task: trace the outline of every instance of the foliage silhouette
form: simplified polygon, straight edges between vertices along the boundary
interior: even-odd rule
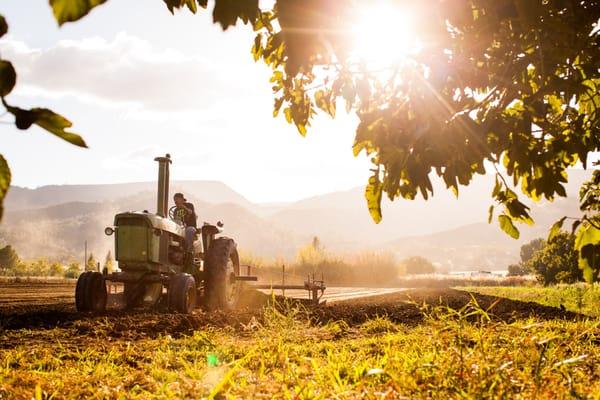
[[[435,266],[427,259],[423,257],[419,256],[414,256],[405,259],[400,263],[404,266],[406,274],[431,274],[436,272]]]
[[[0,269],[4,269],[8,270],[13,269],[17,266],[20,261],[20,259],[17,253],[11,245],[8,245],[0,249]]]
[[[557,283],[572,283],[583,280],[583,271],[579,268],[578,257],[578,253],[575,247],[575,238],[572,234],[562,231],[553,237],[551,241],[545,242],[542,248],[534,252],[531,258],[525,264],[530,271],[536,274],[539,281],[546,285]]]
[[[600,0],[582,0],[576,4],[562,0],[473,0],[458,2],[443,0],[416,2],[397,0],[414,22],[415,33],[425,45],[421,51],[384,68],[375,70],[354,57],[351,50],[352,15],[360,1],[352,0],[323,1],[315,0],[276,0],[272,10],[260,10],[258,0],[214,0],[213,18],[224,30],[241,22],[252,25],[256,35],[252,48],[253,57],[272,68],[271,83],[275,97],[274,115],[282,114],[305,136],[318,109],[335,118],[338,102],[345,102],[346,110],[355,112],[360,121],[356,131],[354,154],[365,152],[374,164],[364,192],[374,222],[382,220],[381,197],[414,199],[419,193],[426,199],[433,195],[432,176],[437,174],[458,197],[459,187],[468,185],[476,174],[484,174],[491,169],[496,176],[489,216],[490,222],[498,206],[500,227],[513,238],[519,238],[518,223],[533,224],[529,210],[512,187],[520,187],[523,194],[536,201],[565,195],[566,169],[580,163],[587,168],[589,154],[600,149],[600,63]],[[85,142],[78,135],[68,132],[70,121],[47,109],[39,108],[24,110],[8,104],[5,99],[16,83],[16,73],[10,62],[2,59],[0,70],[0,94],[6,110],[15,116],[16,127],[24,130],[35,124],[76,145],[85,147]],[[600,231],[591,219],[580,223],[576,247],[582,250],[580,264],[590,279],[599,272],[590,255],[600,241]],[[58,24],[78,20],[105,0],[50,0]],[[163,0],[170,11],[186,7],[193,13],[208,6],[208,0]],[[10,183],[10,169],[0,155],[0,202]],[[8,30],[5,20],[0,18],[0,36]]]

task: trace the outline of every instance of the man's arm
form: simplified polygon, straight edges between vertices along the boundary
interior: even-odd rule
[[[188,213],[195,215],[195,210],[193,204],[189,203],[184,203],[183,207],[185,208]]]

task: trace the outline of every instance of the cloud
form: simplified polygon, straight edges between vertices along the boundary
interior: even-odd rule
[[[161,153],[157,146],[147,146],[126,153],[118,154],[114,154],[106,158],[102,162],[102,168],[109,170],[140,170],[147,166],[149,161]]]
[[[156,50],[146,41],[125,33],[120,33],[111,41],[97,37],[78,40],[63,40],[46,49],[35,49],[22,42],[10,38],[0,40],[0,50],[4,58],[11,60],[16,66],[19,75],[18,94],[50,97],[73,96],[85,101],[93,101],[103,106],[126,107],[134,114],[147,119],[153,112],[181,114],[192,111],[215,109],[221,101],[226,102],[231,93],[251,94],[249,88],[244,88],[243,79],[229,80],[228,66],[218,66],[198,56],[189,56],[174,50]]]
[[[147,170],[149,165],[154,165],[150,163],[155,157],[163,155],[166,152],[158,146],[146,146],[132,151],[120,154],[114,154],[104,159],[101,164],[104,169],[117,171],[126,170],[132,170],[143,171]],[[214,160],[213,156],[206,152],[199,153],[191,149],[179,151],[173,156],[173,160],[180,167],[200,167]]]

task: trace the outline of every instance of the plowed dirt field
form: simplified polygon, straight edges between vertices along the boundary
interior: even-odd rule
[[[372,317],[384,316],[393,321],[411,325],[421,323],[426,313],[426,306],[444,305],[458,310],[474,298],[483,309],[490,309],[490,316],[495,319],[509,321],[532,316],[544,319],[562,318],[567,319],[577,319],[580,315],[557,308],[544,306],[536,303],[523,302],[449,289],[402,289],[331,288],[326,291],[331,297],[325,305],[313,306],[305,300],[270,295],[256,290],[246,290],[242,307],[234,312],[207,312],[200,308],[191,315],[172,314],[163,309],[149,310],[139,309],[127,311],[113,310],[97,315],[76,312],[73,299],[74,283],[1,283],[0,288],[0,332],[27,329],[32,330],[58,328],[74,328],[78,336],[93,335],[98,324],[103,325],[102,334],[117,338],[134,339],[140,337],[154,337],[161,334],[182,335],[207,326],[238,329],[263,317],[263,306],[275,301],[278,307],[286,307],[290,304],[302,304],[302,315],[318,324],[338,320],[355,326]],[[0,341],[0,346],[15,346],[15,342]],[[19,335],[21,341],[28,337]]]

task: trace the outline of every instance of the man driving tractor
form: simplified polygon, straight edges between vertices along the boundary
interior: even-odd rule
[[[182,193],[174,193],[174,202],[176,207],[175,214],[175,218],[179,220],[184,224],[185,228],[186,253],[193,252],[193,244],[197,229],[196,221],[197,217],[193,204],[188,202]]]

